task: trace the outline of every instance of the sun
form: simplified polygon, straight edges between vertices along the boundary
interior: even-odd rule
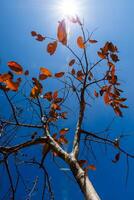
[[[76,15],[80,16],[81,14],[81,6],[79,1],[77,0],[62,0],[58,3],[57,8],[57,9],[59,13],[62,17],[75,17]]]

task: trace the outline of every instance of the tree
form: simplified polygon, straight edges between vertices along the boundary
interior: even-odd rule
[[[54,161],[61,159],[65,162],[72,173],[86,200],[96,200],[100,199],[92,184],[88,175],[88,170],[96,170],[96,166],[80,155],[83,145],[83,141],[87,152],[91,143],[97,143],[101,142],[112,146],[117,152],[113,161],[115,163],[119,161],[121,153],[125,155],[127,159],[134,157],[122,148],[120,142],[121,138],[110,139],[105,133],[108,133],[110,127],[108,126],[103,135],[89,130],[85,129],[85,124],[88,120],[87,115],[91,105],[90,100],[102,98],[105,104],[112,108],[115,113],[118,117],[123,117],[122,109],[128,107],[123,103],[127,100],[122,96],[122,92],[116,71],[116,65],[119,60],[117,47],[111,42],[106,42],[102,48],[97,52],[97,62],[91,63],[89,56],[89,48],[96,44],[97,42],[92,35],[86,34],[84,24],[77,16],[74,18],[62,19],[58,24],[57,33],[57,39],[39,34],[35,30],[30,33],[38,42],[47,42],[47,52],[52,56],[56,54],[57,48],[61,45],[68,50],[72,58],[69,62],[67,68],[63,71],[52,72],[50,68],[40,67],[39,74],[34,77],[30,77],[30,70],[25,70],[17,61],[9,61],[7,64],[10,71],[0,73],[0,86],[1,92],[4,96],[0,99],[5,102],[6,108],[6,112],[1,113],[0,120],[1,141],[0,150],[1,157],[0,164],[5,167],[6,172],[9,182],[9,193],[7,198],[16,199],[16,193],[22,183],[25,187],[28,200],[31,198],[33,192],[36,190],[39,177],[36,177],[31,190],[27,192],[27,187],[24,178],[20,172],[19,168],[29,164],[37,166],[44,174],[43,178],[44,180],[42,194],[44,200],[45,192],[46,187],[52,200],[54,199],[51,184],[45,163],[46,158],[51,155]],[[69,44],[66,23],[71,23],[79,27],[81,31],[81,35],[76,38],[76,42],[78,53]],[[71,118],[73,108],[70,103],[70,99],[76,103],[79,111],[75,113],[77,117],[75,124],[75,128],[67,127],[66,124]],[[68,150],[65,148],[68,143],[73,147]],[[106,67],[102,69],[98,67],[101,63]],[[49,82],[53,83],[53,88],[49,89]],[[71,135],[70,139],[68,136],[69,132]],[[96,77],[96,70],[99,71]],[[12,169],[14,167],[14,176]]]

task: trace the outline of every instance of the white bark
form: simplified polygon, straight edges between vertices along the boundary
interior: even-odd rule
[[[77,161],[75,160],[74,160],[70,162],[70,167],[73,174],[83,194],[85,198],[85,200],[101,200],[94,188],[92,184],[87,175],[85,175],[85,173],[79,165]]]

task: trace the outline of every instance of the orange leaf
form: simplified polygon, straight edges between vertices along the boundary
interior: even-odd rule
[[[106,55],[105,54],[101,52],[97,52],[99,57],[102,59],[105,59],[106,57]]]
[[[68,140],[63,136],[65,135],[61,135],[58,141],[61,143],[66,144],[68,143]]]
[[[60,106],[58,104],[54,103],[51,105],[51,107],[52,109],[57,110],[61,110]]]
[[[95,172],[96,168],[93,164],[92,164],[88,166],[87,169],[94,170]]]
[[[7,63],[9,64],[8,65],[11,70],[17,74],[22,74],[23,73],[23,69],[21,65],[20,66],[17,62],[11,61]]]
[[[60,77],[64,76],[65,72],[57,72],[59,73],[55,73],[55,77],[58,78],[62,78]]]
[[[84,40],[83,40],[82,36],[79,36],[77,39],[77,43],[78,47],[83,49],[84,48],[85,48]]]
[[[64,45],[68,44],[67,43],[67,37],[66,26],[64,18],[61,22],[59,22],[57,33],[58,40]]]
[[[12,79],[12,75],[9,73],[3,73],[5,74],[1,74],[0,77],[0,82],[5,82],[7,80]]]
[[[40,74],[39,77],[40,80],[44,80],[48,78],[49,77],[43,74]]]
[[[52,75],[52,74],[47,68],[41,67],[40,70],[42,74],[48,77],[51,77]]]
[[[62,129],[61,129],[59,133],[62,135],[66,134],[69,130],[69,128],[64,128]]]
[[[7,81],[5,82],[7,87],[8,88],[14,91],[18,91],[19,86],[20,82],[21,81],[13,82],[10,78],[9,80],[5,80]]]
[[[51,55],[53,55],[55,53],[57,46],[57,41],[52,42],[54,43],[49,43],[47,46],[47,52]]]
[[[33,78],[34,87],[32,89],[30,93],[30,97],[35,98],[37,98],[39,95],[40,94],[42,93],[42,86],[40,82],[35,78]]]

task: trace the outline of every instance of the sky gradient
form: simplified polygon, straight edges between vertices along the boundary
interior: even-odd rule
[[[57,51],[57,55],[52,58],[46,53],[46,45],[37,42],[31,37],[30,32],[34,30],[42,34],[53,36],[56,34],[57,21],[61,20],[59,14],[55,8],[55,11],[52,7],[56,5],[57,0],[0,0],[0,67],[3,72],[6,64],[9,60],[14,60],[20,63],[24,68],[32,71],[32,75],[36,74],[41,66],[48,67],[54,71],[58,68],[59,71],[64,70],[66,66],[66,62],[69,58],[68,52],[64,52],[62,48]],[[84,13],[82,14],[87,28],[91,33],[95,29],[93,36],[98,42],[97,47],[91,52],[93,53],[102,46],[107,41],[111,41],[118,46],[120,62],[118,64],[118,72],[124,95],[127,99],[128,110],[124,110],[124,117],[121,119],[117,117],[114,121],[111,132],[113,139],[116,134],[129,134],[130,136],[123,139],[123,145],[129,152],[134,153],[134,91],[133,87],[134,83],[134,68],[133,64],[134,52],[134,31],[133,20],[134,14],[133,10],[134,6],[134,1],[130,0],[111,0],[86,0],[82,2]],[[129,160],[129,174],[127,184],[125,183],[127,171],[126,159],[122,154],[120,161],[116,164],[111,163],[115,153],[111,150],[106,151],[102,146],[97,147],[95,144],[94,150],[97,158],[96,163],[97,171],[89,173],[94,185],[102,200],[134,200],[134,191],[133,187],[134,181],[134,160]],[[82,199],[82,197],[78,187],[66,176],[57,168],[53,168],[48,161],[49,170],[54,181],[53,185],[55,185],[54,190],[56,194],[56,200],[65,200]],[[108,106],[103,107],[101,102],[94,101],[91,109],[87,114],[89,117],[89,123],[85,124],[85,127],[90,127],[91,130],[103,130],[115,115]],[[77,29],[73,28],[71,33],[73,38],[75,37]],[[32,200],[38,199],[36,195],[32,197]],[[29,169],[33,174],[35,173],[34,169]],[[95,59],[96,55],[93,55],[93,59]],[[70,37],[70,42],[73,41]],[[59,181],[57,185],[57,180]]]

